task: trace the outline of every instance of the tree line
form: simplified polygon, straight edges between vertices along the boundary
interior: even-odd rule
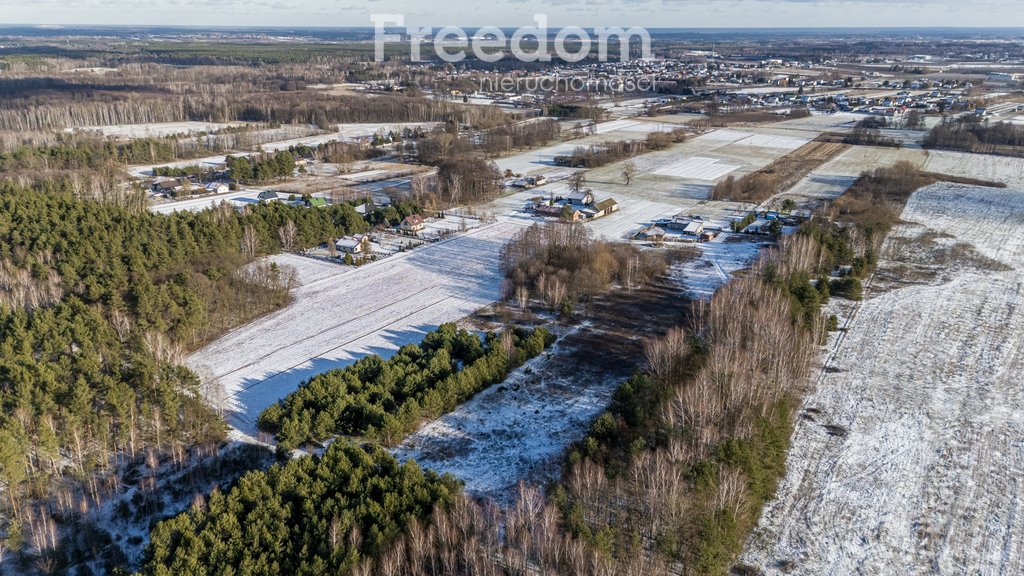
[[[686,130],[681,128],[668,132],[656,132],[648,133],[644,140],[636,141],[620,141],[606,142],[585,147],[581,146],[576,148],[572,154],[555,156],[554,161],[555,165],[580,168],[595,168],[638,155],[653,151],[662,150],[673,144],[684,142],[686,138]]]
[[[338,435],[373,437],[389,445],[395,443],[418,426],[422,420],[439,416],[488,386],[504,379],[508,372],[552,343],[554,337],[543,328],[528,330],[517,328],[501,333],[489,333],[483,342],[475,335],[446,323],[428,334],[419,345],[405,345],[388,361],[374,355],[361,359],[351,366],[317,375],[261,414],[258,423],[261,430],[275,434],[281,449],[292,449],[306,443],[321,442]]]
[[[965,115],[957,117],[947,117],[939,124],[933,127],[924,137],[923,146],[927,148],[948,149],[980,153],[991,153],[1013,155],[1024,155],[1024,126],[1005,122],[990,123],[975,115]]]

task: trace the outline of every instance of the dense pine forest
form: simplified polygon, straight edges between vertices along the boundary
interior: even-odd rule
[[[429,524],[432,510],[450,505],[460,489],[454,478],[423,471],[412,462],[401,464],[381,448],[356,446],[340,441],[327,449],[323,456],[298,458],[263,472],[250,472],[226,493],[215,492],[207,499],[197,501],[189,512],[158,524],[152,532],[148,561],[142,572],[148,576],[166,576],[188,574],[288,574],[313,576],[327,574],[370,574],[375,561],[407,530]],[[396,576],[402,571],[389,571]]]
[[[0,185],[0,464],[0,477],[5,493],[2,503],[7,521],[5,546],[58,567],[65,562],[53,523],[68,521],[99,506],[118,491],[124,472],[145,459],[171,458],[179,463],[218,444],[226,430],[220,415],[202,400],[203,387],[209,384],[179,365],[184,353],[231,328],[288,303],[291,272],[271,264],[249,264],[254,257],[281,249],[281,228],[294,229],[293,247],[311,246],[333,237],[369,229],[362,217],[346,204],[315,211],[280,204],[256,206],[242,213],[230,208],[168,216],[134,212],[113,205],[77,199],[70,191],[56,188],[38,190]]]

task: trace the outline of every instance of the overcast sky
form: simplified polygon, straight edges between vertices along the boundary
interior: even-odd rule
[[[370,13],[403,13],[407,25],[434,26],[531,25],[534,13],[547,13],[550,27],[607,25],[692,28],[707,27],[892,27],[922,26],[937,27],[1024,27],[1024,0],[796,0],[779,2],[772,0],[336,0],[21,0],[0,0],[0,24],[65,24],[72,25],[119,24],[221,26],[371,26]]]

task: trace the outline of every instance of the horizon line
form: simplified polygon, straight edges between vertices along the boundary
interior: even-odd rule
[[[32,28],[39,29],[84,28],[142,28],[165,29],[228,30],[375,30],[373,25],[330,26],[297,24],[293,25],[255,24],[220,25],[172,24],[147,24],[143,23],[121,24],[57,24],[35,23],[0,23],[0,28]],[[1024,26],[972,26],[968,25],[950,26],[759,26],[740,26],[730,27],[708,26],[678,27],[653,27],[633,24],[649,31],[731,31],[818,30],[826,31],[841,30],[859,31],[876,30],[987,31],[1018,31],[1024,33]],[[464,28],[480,28],[495,25],[491,24],[457,24],[453,26]],[[580,28],[593,28],[599,26],[615,26],[613,25],[593,25]],[[387,26],[386,29],[400,29],[404,26]],[[515,28],[519,26],[510,25],[506,28]],[[556,24],[547,28],[559,28]],[[618,24],[627,27],[631,25]]]

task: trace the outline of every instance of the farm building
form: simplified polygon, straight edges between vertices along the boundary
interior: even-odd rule
[[[326,199],[321,197],[311,197],[306,202],[306,206],[314,208],[322,208],[327,206],[328,204]]]
[[[580,209],[575,208],[568,204],[558,204],[552,205],[540,204],[533,207],[533,211],[537,214],[544,217],[560,218],[573,222],[578,221],[587,217]]]
[[[556,205],[538,204],[533,207],[534,212],[541,216],[554,217],[561,217],[562,213],[562,205]]]
[[[637,239],[659,242],[664,241],[666,234],[665,230],[655,225],[651,225],[640,231],[636,236]]]
[[[617,201],[612,198],[606,198],[596,204],[596,208],[604,215],[606,215],[618,211],[619,207]]]
[[[791,217],[801,221],[810,221],[813,217],[813,212],[808,209],[795,209],[790,212]]]
[[[683,234],[689,236],[701,236],[704,232],[704,223],[699,221],[692,221],[686,225],[683,230]]]

